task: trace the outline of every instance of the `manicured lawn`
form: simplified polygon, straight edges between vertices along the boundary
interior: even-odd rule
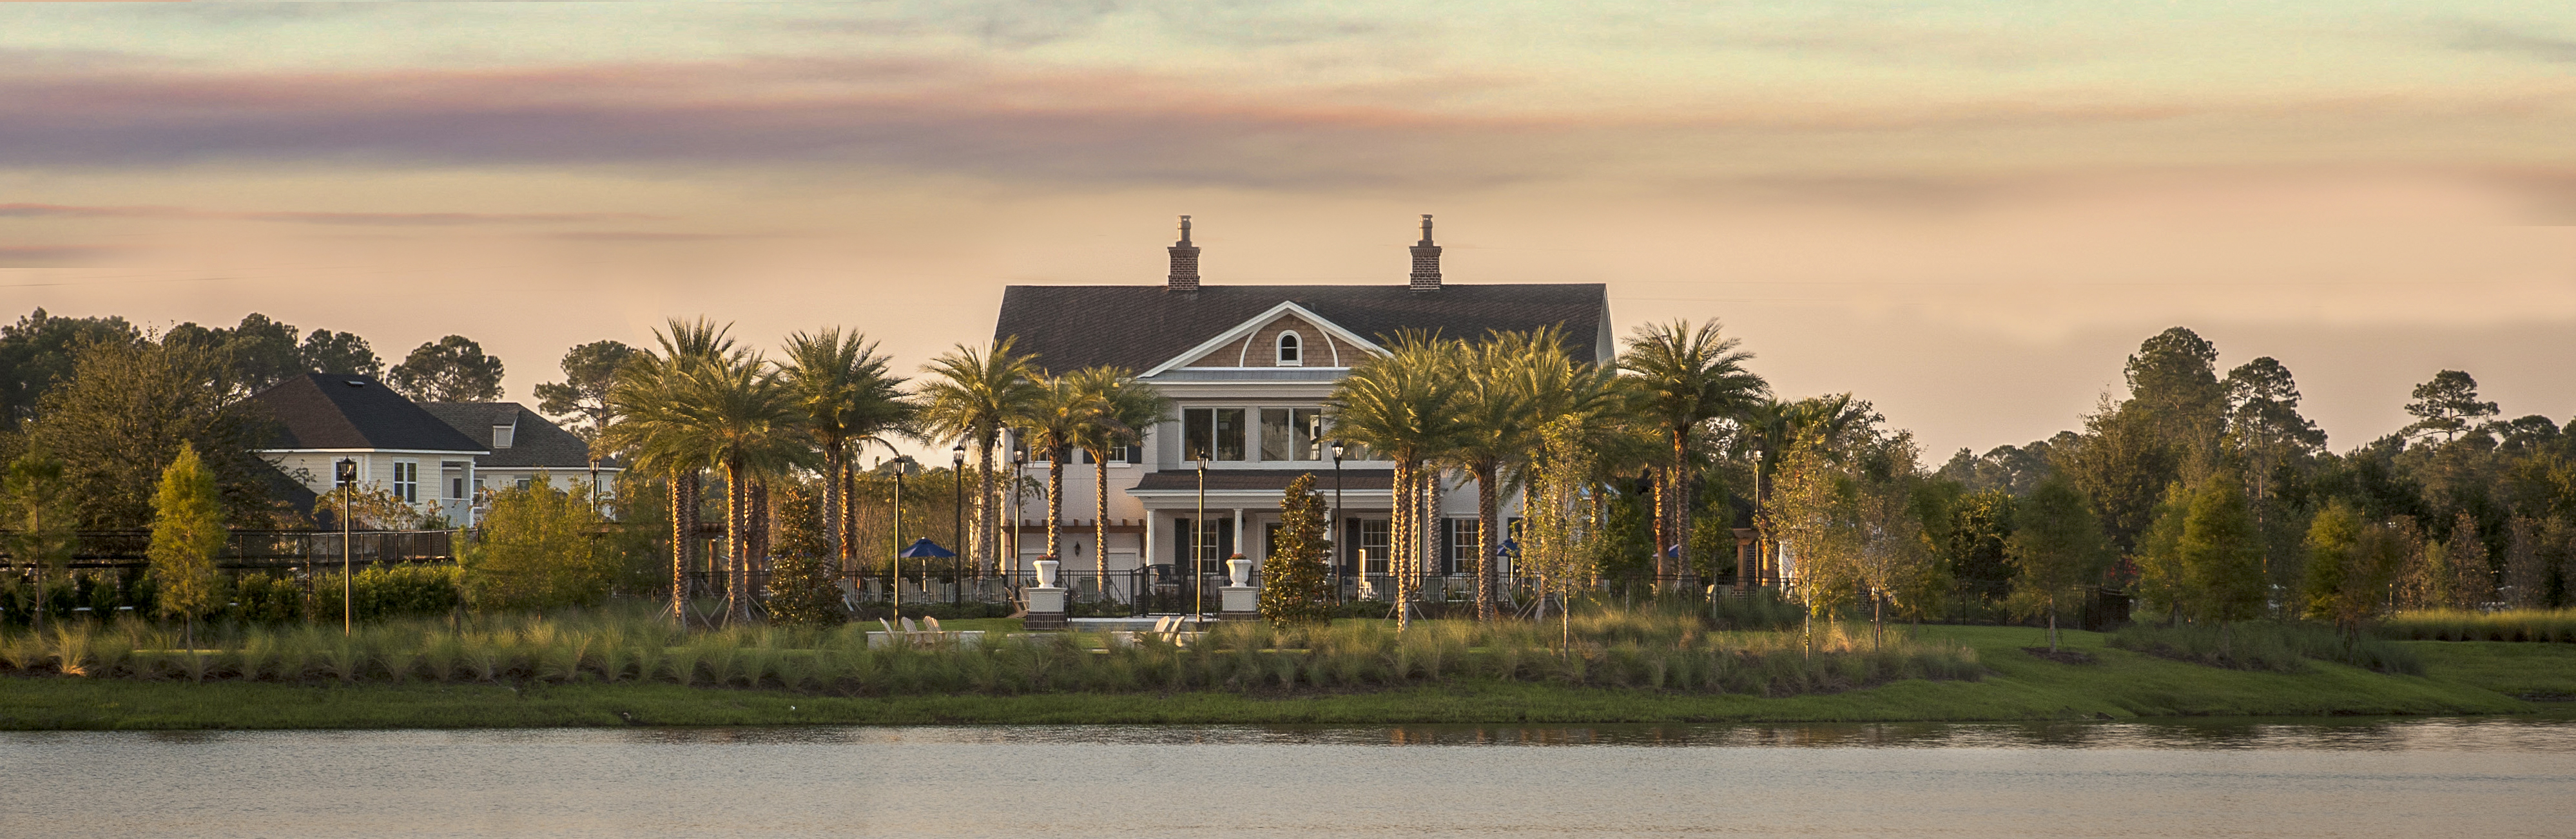
[[[2161,716],[2516,713],[2540,708],[2505,693],[2576,693],[2576,650],[2561,645],[2422,642],[2428,676],[2389,676],[2320,661],[2300,675],[2230,671],[2105,648],[2098,633],[2064,632],[2065,647],[2096,655],[2095,663],[2061,665],[2020,651],[2045,642],[2039,629],[1927,626],[1923,634],[1970,644],[1992,672],[1981,681],[1906,681],[1830,694],[1775,698],[1462,680],[1431,687],[1359,692],[1275,694],[1208,692],[1115,694],[955,695],[859,698],[651,683],[302,685],[233,681],[203,684],[48,676],[0,677],[0,729],[502,727],[652,725],[880,724],[1290,724],[1511,723],[1560,724],[1635,722],[1994,720]]]

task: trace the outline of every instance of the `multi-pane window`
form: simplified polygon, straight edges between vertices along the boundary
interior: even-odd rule
[[[1388,573],[1389,523],[1384,519],[1364,519],[1359,521],[1357,544],[1363,563],[1362,573],[1372,575],[1383,575]]]
[[[393,474],[392,491],[395,496],[407,503],[418,503],[418,474],[419,464],[415,461],[394,461],[393,466]]]
[[[1302,366],[1302,343],[1299,335],[1294,332],[1284,332],[1278,338],[1276,360],[1277,366]]]
[[[1454,575],[1474,573],[1477,557],[1480,520],[1468,518],[1445,519],[1447,534],[1447,552],[1445,573]]]
[[[1195,460],[1203,457],[1217,461],[1244,461],[1246,454],[1246,408],[1190,408],[1183,411],[1185,460]]]
[[[1327,456],[1321,441],[1323,424],[1321,408],[1262,408],[1260,414],[1262,424],[1260,447],[1263,461],[1315,461]]]
[[[1190,518],[1176,518],[1175,547],[1179,556],[1195,558],[1198,572],[1204,574],[1224,573],[1224,562],[1235,550],[1232,518],[1211,518],[1194,524]],[[1198,538],[1192,539],[1194,531]]]

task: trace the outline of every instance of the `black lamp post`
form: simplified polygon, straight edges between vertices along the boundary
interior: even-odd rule
[[[952,447],[952,478],[955,485],[955,502],[952,541],[960,547],[952,560],[952,574],[955,579],[955,587],[952,594],[952,602],[962,604],[963,575],[962,561],[965,545],[962,537],[963,493],[963,467],[966,451],[962,439]]]
[[[1340,514],[1343,502],[1342,464],[1345,452],[1345,444],[1336,438],[1329,446],[1335,475],[1335,489],[1332,526],[1333,542],[1336,555],[1333,564],[1335,602],[1341,602],[1343,557],[1352,555],[1343,538],[1343,518]]]
[[[1205,499],[1207,467],[1207,452],[1203,449],[1198,452],[1195,460],[1197,477],[1196,509],[1193,524],[1191,562],[1190,570],[1193,594],[1193,607],[1192,620],[1194,624],[1204,612],[1203,584],[1206,547],[1204,543],[1210,529],[1205,519]]]
[[[343,577],[344,601],[343,607],[344,627],[344,638],[352,633],[353,622],[351,606],[353,605],[351,526],[352,500],[357,472],[357,462],[353,459],[344,458],[336,462],[336,475],[343,499],[343,513],[340,518],[343,532],[342,548],[344,569]]]

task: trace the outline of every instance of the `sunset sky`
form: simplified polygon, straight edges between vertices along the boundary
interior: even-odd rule
[[[949,344],[987,339],[1004,284],[1159,284],[1175,215],[1193,214],[1208,283],[1403,283],[1418,214],[1437,214],[1449,282],[1607,282],[1621,331],[1652,320],[1721,318],[1785,396],[1852,391],[1922,438],[1929,461],[2077,427],[2143,337],[2186,324],[2220,346],[2224,368],[2267,354],[2289,366],[2338,451],[2402,426],[2408,390],[2443,367],[2469,370],[2509,415],[2576,416],[2576,5],[2551,2],[2024,2],[1064,3],[0,5],[0,313],[119,314],[145,325],[230,324],[252,310],[304,327],[358,331],[391,363],[417,344],[459,332],[507,360],[510,395],[524,400],[569,345],[610,337],[642,345],[663,317],[707,314],[762,346],[791,331],[841,324],[870,333],[909,371]]]

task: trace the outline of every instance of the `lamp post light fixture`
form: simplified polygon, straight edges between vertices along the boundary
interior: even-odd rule
[[[962,537],[963,497],[963,467],[967,451],[962,439],[952,447],[952,480],[955,485],[954,517],[952,539],[959,549],[952,558],[952,573],[956,583],[951,602],[962,604],[963,576],[962,566],[965,544]]]
[[[342,529],[343,577],[344,601],[343,605],[344,637],[351,635],[353,627],[352,607],[353,603],[353,588],[351,571],[353,567],[351,539],[354,485],[357,474],[357,460],[344,458],[335,463],[335,476],[339,482],[343,505],[341,520]]]
[[[1342,464],[1346,449],[1343,441],[1337,439],[1330,442],[1330,452],[1334,470],[1335,489],[1331,529],[1335,555],[1332,565],[1334,598],[1337,603],[1342,601],[1342,558],[1351,554],[1344,540],[1344,521],[1341,515],[1343,500]]]
[[[895,477],[895,487],[892,506],[892,531],[889,588],[896,618],[900,621],[900,561],[903,545],[901,533],[905,478],[904,461],[899,457],[894,463]]]

